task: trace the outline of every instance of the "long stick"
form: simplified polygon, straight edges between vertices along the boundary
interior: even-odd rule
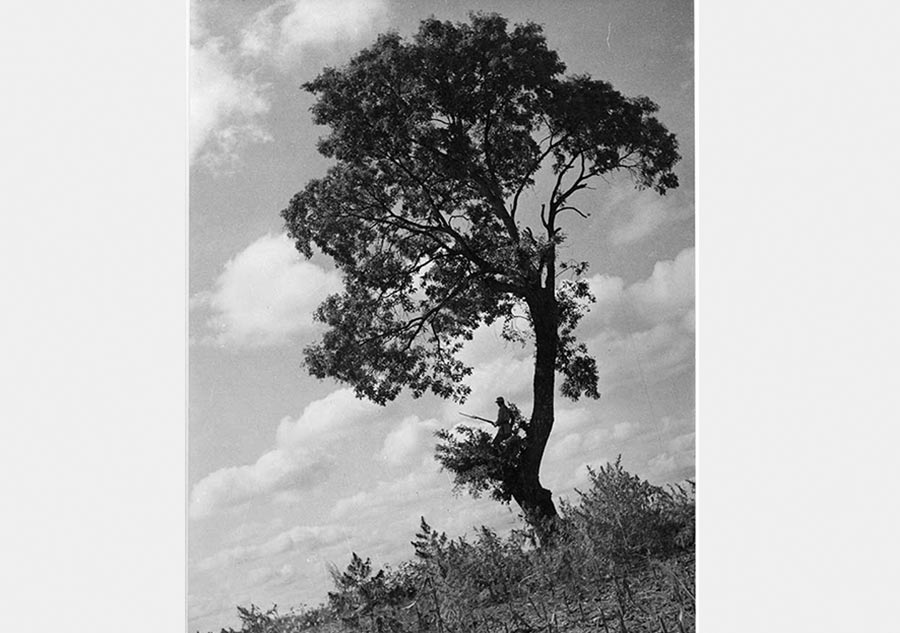
[[[477,420],[489,423],[489,424],[493,425],[496,423],[492,420],[490,420],[479,416],[471,415],[465,413],[460,411],[460,414],[466,417]]]

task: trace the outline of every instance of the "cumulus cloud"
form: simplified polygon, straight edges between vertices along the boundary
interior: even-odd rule
[[[262,567],[250,571],[246,576],[248,586],[253,587],[258,587],[263,585],[272,584],[280,585],[291,582],[295,576],[295,570],[293,566],[289,564],[285,564],[278,568]]]
[[[602,388],[607,390],[627,384],[654,382],[680,373],[693,365],[694,346],[693,335],[676,324],[665,323],[648,330],[627,334],[611,331],[605,331],[587,342],[588,349],[597,360]]]
[[[421,461],[423,457],[430,456],[435,442],[434,433],[438,426],[437,422],[432,419],[423,421],[416,416],[411,416],[404,419],[394,428],[386,436],[379,456],[389,464],[395,466],[401,466],[415,460]]]
[[[233,597],[223,592],[216,596],[199,596],[193,593],[189,594],[187,599],[188,605],[188,616],[192,621],[196,621],[213,616],[220,616],[233,613],[235,603],[231,601]]]
[[[421,509],[434,499],[446,497],[449,485],[448,478],[441,475],[439,465],[429,456],[418,463],[417,467],[399,478],[381,480],[371,489],[358,492],[338,500],[331,509],[331,516],[335,519],[347,520],[351,518],[360,521],[381,513],[388,514],[396,514],[413,504],[419,508],[415,511],[421,514]]]
[[[195,566],[196,571],[212,571],[232,567],[297,550],[311,551],[340,543],[350,537],[352,533],[348,528],[336,525],[324,525],[322,526],[296,526],[277,535],[261,543],[250,545],[240,545],[222,550],[199,561]]]
[[[190,45],[189,151],[192,164],[201,164],[214,170],[230,166],[237,160],[239,150],[247,143],[272,140],[263,123],[263,116],[270,110],[270,102],[266,92],[266,86],[257,81],[253,74],[242,72],[235,60],[235,54],[229,51],[222,38],[208,38]]]
[[[256,348],[282,344],[289,341],[293,335],[308,329],[313,325],[312,312],[326,296],[339,291],[342,287],[339,274],[335,271],[327,271],[302,259],[287,236],[283,234],[262,236],[225,264],[211,291],[200,293],[192,299],[192,309],[208,309],[209,315],[206,324],[209,334],[200,340],[231,348]]]
[[[622,246],[642,240],[664,226],[693,217],[693,206],[683,191],[677,190],[670,192],[665,196],[661,196],[650,190],[636,190],[628,183],[620,183],[610,188],[608,205],[613,215],[620,219],[610,232],[609,238],[613,245]]]
[[[595,296],[596,301],[590,308],[590,319],[598,321],[605,325],[612,323],[614,319],[623,310],[625,291],[624,280],[619,277],[597,274],[587,279],[591,293]]]
[[[542,480],[557,495],[566,493],[588,481],[586,465],[596,467],[608,461],[601,451],[608,450],[611,441],[615,440],[617,435],[631,430],[633,425],[627,422],[609,426],[604,417],[596,408],[579,407],[574,409],[562,408],[558,411],[553,433],[550,438],[541,471]]]
[[[221,510],[229,508],[288,489],[307,488],[327,477],[333,462],[325,449],[350,427],[356,424],[377,407],[373,404],[355,399],[351,390],[342,389],[308,405],[297,419],[286,418],[280,422],[276,436],[276,448],[263,454],[254,464],[222,468],[208,475],[195,484],[191,492],[189,513],[192,519],[208,517]]]
[[[545,463],[548,484],[555,493],[565,493],[567,487],[584,485],[587,481],[585,464],[595,469],[614,459],[617,454],[623,455],[627,469],[655,482],[676,482],[694,476],[694,465],[695,439],[693,417],[663,416],[659,418],[640,418],[609,423],[601,419],[596,420],[594,425],[580,427],[577,433],[564,436],[559,440],[551,436]],[[582,464],[576,470],[570,469],[573,463]],[[575,443],[573,435],[577,435],[579,442]]]
[[[636,425],[626,421],[618,423],[613,426],[612,433],[613,437],[618,440],[623,440],[633,436],[637,429]]]
[[[276,434],[277,445],[282,449],[314,448],[337,439],[351,427],[357,424],[367,416],[379,410],[378,406],[368,401],[357,399],[351,389],[344,388],[333,392],[322,398],[310,403],[296,420],[286,418],[281,421]]]
[[[574,407],[563,405],[556,410],[554,429],[562,435],[568,433],[582,430],[584,427],[589,426],[596,422],[596,418],[597,412],[584,406]]]
[[[686,248],[672,260],[656,262],[652,275],[647,280],[635,283],[629,287],[626,293],[637,313],[646,321],[652,323],[660,323],[666,320],[684,316],[694,306],[695,286],[694,248]]]
[[[694,248],[683,249],[673,260],[666,260],[657,262],[652,273],[648,278],[626,286],[621,278],[604,275],[594,275],[588,279],[589,286],[597,301],[591,308],[589,319],[622,330],[634,330],[655,326],[673,319],[685,319],[685,325],[692,327],[695,290]]]
[[[382,0],[283,0],[257,13],[250,25],[244,30],[241,42],[241,50],[244,55],[255,57],[271,57],[277,64],[288,65],[298,63],[304,51],[311,48],[322,49],[344,41],[353,41],[370,34],[382,24],[387,12],[386,2]]]
[[[558,462],[551,467],[546,468],[547,475],[542,474],[542,481],[560,498],[568,496],[577,489],[585,490],[590,482],[588,468],[596,469],[610,461],[607,457],[596,452],[580,459],[574,458]],[[572,463],[578,464],[573,468]]]
[[[329,466],[329,460],[312,455],[307,452],[294,452],[281,449],[275,449],[262,455],[254,464],[222,468],[205,477],[192,488],[190,503],[190,516],[195,519],[206,517],[223,508],[233,507],[271,493],[290,487],[307,487],[321,480]]]
[[[651,458],[648,463],[649,474],[652,479],[665,482],[678,482],[693,475],[695,462],[695,435],[693,431],[675,437],[667,442],[666,450]]]
[[[258,538],[265,534],[269,534],[277,530],[283,530],[285,521],[283,517],[276,517],[275,519],[267,521],[258,521],[246,520],[242,521],[224,538],[224,542],[229,543],[240,543],[251,539]]]
[[[211,34],[200,2],[191,2],[190,91],[189,105],[190,117],[189,148],[192,165],[201,165],[216,173],[227,172],[238,163],[241,150],[249,144],[273,140],[264,119],[272,105],[268,85],[258,78],[300,60],[302,51],[309,48],[326,49],[342,42],[356,41],[381,26],[387,10],[385,0],[282,0],[256,13],[245,28],[238,42]]]
[[[582,450],[584,438],[581,433],[576,432],[566,435],[558,440],[551,439],[547,449],[547,457],[548,461],[567,461]],[[553,438],[559,435],[558,429]]]
[[[686,248],[673,259],[657,262],[651,275],[646,279],[627,285],[618,277],[596,274],[587,280],[597,300],[580,327],[590,351],[598,361],[602,391],[638,381],[650,382],[677,374],[692,365],[694,348],[694,248]]]
[[[534,359],[529,351],[525,351],[526,356],[511,357],[502,355],[495,355],[492,360],[475,365],[473,373],[466,382],[473,389],[464,406],[448,401],[442,407],[443,420],[452,424],[462,422],[468,425],[479,423],[462,417],[459,411],[491,418],[497,413],[496,397],[502,396],[510,403],[518,405],[523,414],[527,415],[526,403],[531,397],[530,388],[532,381]]]

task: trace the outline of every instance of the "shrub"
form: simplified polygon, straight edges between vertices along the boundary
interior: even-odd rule
[[[578,491],[579,501],[577,505],[564,507],[564,515],[570,524],[569,529],[581,532],[591,544],[594,558],[608,561],[615,566],[626,566],[652,558],[664,558],[693,547],[694,511],[693,494],[678,486],[668,489],[653,485],[626,471],[621,465],[621,455],[614,464],[608,464],[595,471],[588,468],[592,486],[585,492]],[[693,491],[693,482],[687,483]]]

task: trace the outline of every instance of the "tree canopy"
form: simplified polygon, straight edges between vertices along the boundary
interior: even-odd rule
[[[547,44],[540,26],[530,23],[509,26],[502,16],[476,14],[466,24],[427,19],[409,42],[394,33],[385,34],[341,68],[328,68],[303,87],[318,97],[312,111],[315,122],[330,129],[318,144],[320,152],[336,161],[324,177],[310,181],[282,213],[297,248],[309,258],[315,247],[332,258],[343,276],[344,292],[330,296],[314,315],[328,327],[321,340],[304,350],[306,363],[313,376],[335,378],[353,386],[357,394],[384,405],[406,388],[417,397],[427,392],[461,401],[471,392],[464,379],[473,371],[457,355],[479,325],[525,317],[535,348],[534,408],[526,442],[531,484],[537,485],[537,470],[553,422],[554,374],[562,375],[561,394],[574,399],[599,396],[597,364],[573,333],[591,298],[582,275],[588,264],[557,261],[557,250],[567,237],[560,220],[565,216],[588,216],[575,202],[576,194],[605,173],[629,172],[638,188],[651,188],[662,194],[679,184],[672,168],[679,159],[675,137],[654,117],[657,107],[648,97],[626,98],[606,82],[583,76],[564,76],[565,66]],[[551,186],[542,204],[524,203],[539,174],[550,174]],[[517,338],[523,331],[508,326],[505,336]]]

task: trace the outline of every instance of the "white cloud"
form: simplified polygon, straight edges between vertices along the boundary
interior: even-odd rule
[[[322,457],[314,456],[307,452],[294,452],[276,449],[262,455],[254,464],[222,468],[205,477],[193,487],[190,500],[190,516],[195,519],[207,517],[221,509],[236,506],[276,491],[295,486],[305,487],[321,480],[330,463]]]
[[[557,433],[552,436],[547,449],[547,457],[548,461],[560,461],[567,462],[574,456],[581,451],[583,444],[583,436],[577,432],[568,434],[559,440],[555,440],[555,436],[559,434],[557,429]]]
[[[673,260],[656,262],[652,275],[648,279],[631,285],[626,292],[635,310],[649,323],[660,323],[672,318],[681,317],[694,307],[695,285],[694,248],[688,248],[681,251]]]
[[[355,39],[368,32],[374,21],[383,16],[386,11],[386,3],[381,0],[295,0],[291,11],[281,23],[281,35],[286,47],[300,47],[308,45],[326,45],[344,39]]]
[[[584,406],[574,407],[564,405],[557,408],[555,415],[554,430],[561,435],[565,435],[572,432],[580,431],[596,422],[597,411]]]
[[[659,482],[680,482],[692,475],[695,463],[695,454],[693,438],[693,434],[683,440],[684,446],[676,447],[669,451],[661,453],[652,458],[648,462],[648,470],[650,479]]]
[[[267,521],[259,521],[245,520],[240,522],[223,540],[228,543],[238,543],[262,536],[267,533],[271,533],[277,530],[282,530],[285,522],[283,517],[276,517],[275,519]]]
[[[656,326],[672,319],[686,319],[685,326],[692,328],[695,287],[694,248],[683,249],[673,260],[657,261],[651,276],[626,287],[621,278],[604,275],[594,275],[588,279],[589,286],[597,302],[591,307],[588,319],[617,329],[630,330]]]
[[[623,385],[643,382],[650,383],[678,374],[692,366],[694,349],[693,334],[676,325],[666,323],[648,330],[627,334],[610,331],[604,331],[587,342],[589,351],[598,361],[601,391],[606,391]]]
[[[370,34],[383,23],[387,10],[386,2],[382,0],[283,0],[257,13],[249,27],[244,31],[241,46],[243,54],[255,57],[270,56],[280,64],[289,65],[300,61],[305,50],[311,48],[323,49],[344,41],[354,41]]]
[[[620,219],[608,235],[612,245],[621,246],[636,242],[650,235],[662,227],[691,217],[693,213],[693,206],[682,191],[676,190],[662,196],[651,190],[635,190],[630,183],[623,182],[615,185],[610,190],[608,202],[613,214]]]
[[[346,527],[334,525],[323,526],[296,526],[277,535],[261,543],[253,545],[240,545],[222,550],[199,561],[194,567],[198,571],[213,571],[236,566],[265,558],[269,558],[295,550],[305,550],[309,551],[330,546],[345,541],[352,533]]]
[[[252,570],[246,575],[246,582],[249,587],[258,587],[271,584],[284,584],[293,580],[295,576],[295,570],[293,566],[289,564],[284,564],[279,568],[263,567]]]
[[[337,500],[331,511],[332,516],[338,518],[345,518],[361,509],[374,507],[376,504],[375,500],[376,498],[374,492],[364,491],[360,491],[352,495]]]
[[[331,516],[336,519],[353,519],[357,521],[382,513],[396,513],[413,502],[421,509],[428,501],[438,497],[445,497],[449,490],[449,484],[444,477],[440,476],[440,467],[431,459],[421,461],[418,468],[397,479],[380,481],[370,490],[357,492],[353,495],[338,500],[332,508]],[[372,526],[381,521],[371,521]]]
[[[218,596],[198,596],[192,593],[188,595],[188,617],[192,620],[199,620],[213,615],[220,616],[233,613],[235,607],[231,597],[222,591]]]
[[[376,405],[355,399],[351,390],[342,389],[308,405],[296,420],[285,418],[279,426],[276,436],[277,447],[262,455],[254,464],[222,468],[204,477],[192,489],[189,509],[191,518],[196,519],[210,516],[221,510],[229,508],[279,492],[294,488],[306,488],[324,479],[331,467],[332,460],[325,449],[351,426],[360,422],[365,415],[377,409]]]
[[[619,277],[597,274],[587,279],[591,293],[595,296],[596,302],[590,306],[589,319],[598,320],[604,324],[610,324],[623,309],[624,295],[624,281]]]
[[[694,248],[683,249],[673,260],[657,262],[652,273],[648,278],[626,286],[621,278],[602,275],[592,276],[588,281],[597,301],[580,327],[589,349],[597,360],[601,378],[601,391],[640,381],[651,382],[679,373],[692,365],[694,350]]]
[[[400,466],[415,460],[421,461],[423,457],[430,456],[435,443],[434,432],[439,427],[435,420],[421,420],[416,416],[410,416],[401,421],[385,438],[380,455],[382,459],[394,466]]]
[[[190,50],[189,148],[191,161],[215,169],[232,164],[237,158],[238,151],[245,143],[272,140],[262,123],[262,117],[270,110],[270,103],[264,86],[258,82],[252,74],[240,72],[234,54],[228,51],[222,38],[210,38],[198,43],[192,43]]]
[[[279,425],[276,435],[277,446],[285,450],[300,448],[313,448],[336,439],[350,427],[362,421],[366,416],[379,410],[378,406],[368,401],[357,399],[352,390],[345,388],[332,392],[323,398],[311,402],[297,419],[284,418]]]
[[[624,440],[634,435],[637,429],[633,423],[625,421],[615,424],[612,431],[613,437],[617,440]]]
[[[234,47],[227,38],[212,36],[207,28],[205,14],[200,2],[191,2],[190,91],[189,105],[190,117],[189,145],[191,164],[204,166],[216,173],[230,170],[238,161],[240,152],[247,144],[272,141],[264,118],[271,108],[268,86],[258,79],[259,75],[299,61],[303,50],[311,47],[322,49],[347,41],[353,41],[370,34],[381,24],[387,10],[385,0],[282,0],[258,12],[244,30],[239,44]],[[247,57],[257,58],[248,63]]]
[[[443,419],[452,423],[462,421],[468,425],[478,423],[461,417],[460,411],[491,419],[495,418],[497,411],[496,398],[501,395],[508,402],[518,405],[524,415],[528,415],[527,405],[531,398],[530,387],[532,382],[534,361],[529,351],[526,356],[515,358],[507,356],[495,355],[491,361],[475,365],[473,373],[466,382],[473,389],[465,404],[461,406],[456,403],[446,402],[443,408]]]
[[[592,452],[588,459],[585,455],[579,460],[574,457],[568,460],[556,463],[553,468],[546,468],[546,477],[542,468],[542,479],[547,487],[553,491],[557,498],[568,497],[571,501],[573,497],[571,493],[576,489],[584,490],[588,486],[590,479],[588,472],[588,467],[596,469],[610,461],[607,457]],[[571,467],[574,462],[577,466]]]
[[[596,466],[607,461],[603,453],[623,437],[635,435],[635,425],[628,422],[622,422],[610,426],[606,420],[606,416],[597,408],[580,407],[575,409],[562,408],[558,410],[553,432],[548,443],[546,455],[541,470],[541,477],[547,487],[557,495],[563,495],[587,483],[588,479],[586,465]]]
[[[496,322],[490,325],[481,324],[472,331],[472,339],[465,343],[459,355],[460,360],[469,365],[474,366],[481,365],[495,360],[499,357],[528,355],[531,353],[521,343],[508,341],[502,338],[503,327],[501,322]]]
[[[693,451],[695,444],[695,431],[691,431],[672,438],[669,442],[669,448],[675,453],[680,453],[686,451]]]
[[[257,240],[229,261],[215,283],[213,290],[197,294],[192,300],[192,308],[207,308],[211,313],[206,324],[211,334],[204,339],[224,347],[253,348],[278,345],[289,341],[292,336],[313,326],[312,312],[327,295],[337,292],[341,289],[340,275],[335,271],[327,272],[321,268],[302,259],[286,234],[273,235],[269,234]]]
[[[635,242],[651,234],[667,220],[667,206],[662,199],[654,199],[632,206],[627,221],[615,227],[610,233],[610,241],[617,246]]]

